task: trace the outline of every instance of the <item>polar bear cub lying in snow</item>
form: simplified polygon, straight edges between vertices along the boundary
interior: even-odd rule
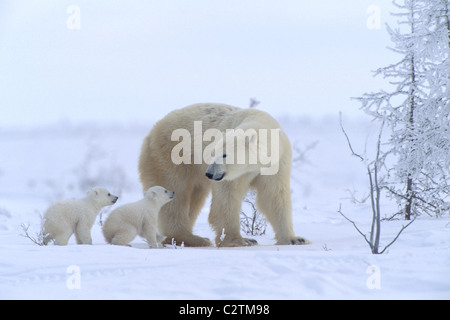
[[[103,233],[107,242],[111,244],[118,245],[129,246],[129,243],[138,235],[145,238],[150,247],[158,247],[158,243],[165,238],[159,235],[157,231],[158,215],[161,207],[165,204],[173,199],[174,195],[174,191],[169,191],[160,186],[155,186],[150,188],[146,191],[142,200],[121,206],[112,211],[103,225]]]
[[[44,215],[43,233],[44,235],[44,244],[47,245],[52,239],[56,245],[67,245],[70,237],[75,233],[77,244],[92,244],[91,229],[95,221],[95,219],[101,208],[114,204],[117,201],[118,197],[111,194],[106,188],[101,187],[97,187],[87,192],[86,197],[79,199],[73,199],[60,201],[49,207]]]

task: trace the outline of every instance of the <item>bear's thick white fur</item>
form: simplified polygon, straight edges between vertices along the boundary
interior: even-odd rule
[[[70,237],[75,234],[77,244],[92,244],[91,229],[97,215],[102,208],[113,204],[117,201],[118,197],[111,194],[106,188],[101,187],[97,187],[87,192],[86,197],[79,199],[72,199],[60,201],[50,206],[44,214],[44,222],[43,226],[44,242],[46,246],[52,239],[56,245],[67,245]]]
[[[103,233],[107,242],[111,244],[127,246],[137,235],[144,237],[150,247],[158,247],[161,238],[157,231],[157,226],[158,214],[162,206],[173,199],[174,193],[159,186],[155,186],[150,188],[146,191],[142,200],[135,202],[123,205],[113,210],[108,217],[103,226]]]
[[[292,222],[290,175],[292,154],[290,142],[277,121],[265,112],[253,109],[243,109],[221,104],[196,104],[172,112],[155,124],[147,137],[143,141],[139,163],[140,178],[144,190],[159,184],[175,192],[174,199],[160,210],[159,219],[159,229],[169,242],[173,237],[177,243],[183,242],[187,246],[211,246],[210,240],[193,234],[193,227],[209,193],[212,189],[212,200],[209,217],[209,221],[216,234],[215,243],[221,246],[243,246],[256,244],[255,240],[243,238],[240,233],[240,219],[241,203],[249,188],[255,189],[257,193],[257,206],[271,224],[278,244],[306,244],[306,240],[294,234]],[[171,140],[173,131],[181,128],[188,130],[192,138],[191,145],[195,149],[194,122],[201,121],[203,133],[210,128],[218,129],[225,134],[227,129],[255,129],[257,133],[259,129],[273,129],[279,133],[279,157],[276,164],[276,174],[268,175],[261,175],[262,164],[231,164],[219,165],[216,160],[223,154],[212,154],[212,163],[195,161],[196,154],[192,151],[190,164],[185,163],[175,164],[171,157],[172,151],[180,142]],[[219,144],[224,141],[206,141],[202,142],[202,151],[213,142]],[[250,136],[247,145],[252,142]],[[223,231],[225,238],[221,237]]]

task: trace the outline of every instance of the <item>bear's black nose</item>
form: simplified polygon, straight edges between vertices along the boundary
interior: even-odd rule
[[[214,176],[212,173],[206,172],[206,174],[205,174],[207,178],[212,179],[213,179],[213,175]]]

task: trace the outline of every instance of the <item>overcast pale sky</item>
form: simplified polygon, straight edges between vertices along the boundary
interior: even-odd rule
[[[199,102],[219,102],[247,108],[251,96],[261,101],[259,108],[275,115],[312,115],[335,114],[340,110],[348,114],[360,113],[358,102],[351,101],[350,97],[377,90],[384,84],[383,79],[373,79],[371,71],[395,61],[396,56],[385,48],[390,45],[384,24],[395,21],[388,13],[394,9],[390,0],[187,0],[45,0],[1,0],[0,5],[0,126],[29,126],[55,123],[61,120],[75,122],[109,122],[132,123],[158,120],[171,110]],[[380,29],[369,29],[366,22],[377,14],[375,8],[380,12]]]

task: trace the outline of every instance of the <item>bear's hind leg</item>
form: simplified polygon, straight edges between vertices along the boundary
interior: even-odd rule
[[[137,234],[137,231],[135,227],[131,226],[127,226],[127,228],[123,228],[114,233],[111,240],[111,244],[116,245],[124,246],[128,246],[131,247],[130,242],[133,241]]]
[[[270,223],[275,233],[276,243],[278,245],[298,245],[309,244],[310,242],[304,238],[295,235],[293,229],[290,185],[281,181],[280,176],[275,175],[273,176],[260,176],[254,181],[253,186],[255,186],[257,191],[257,207]]]
[[[66,246],[73,232],[67,231],[52,236],[48,238],[55,240],[54,241],[54,244],[60,246]]]

